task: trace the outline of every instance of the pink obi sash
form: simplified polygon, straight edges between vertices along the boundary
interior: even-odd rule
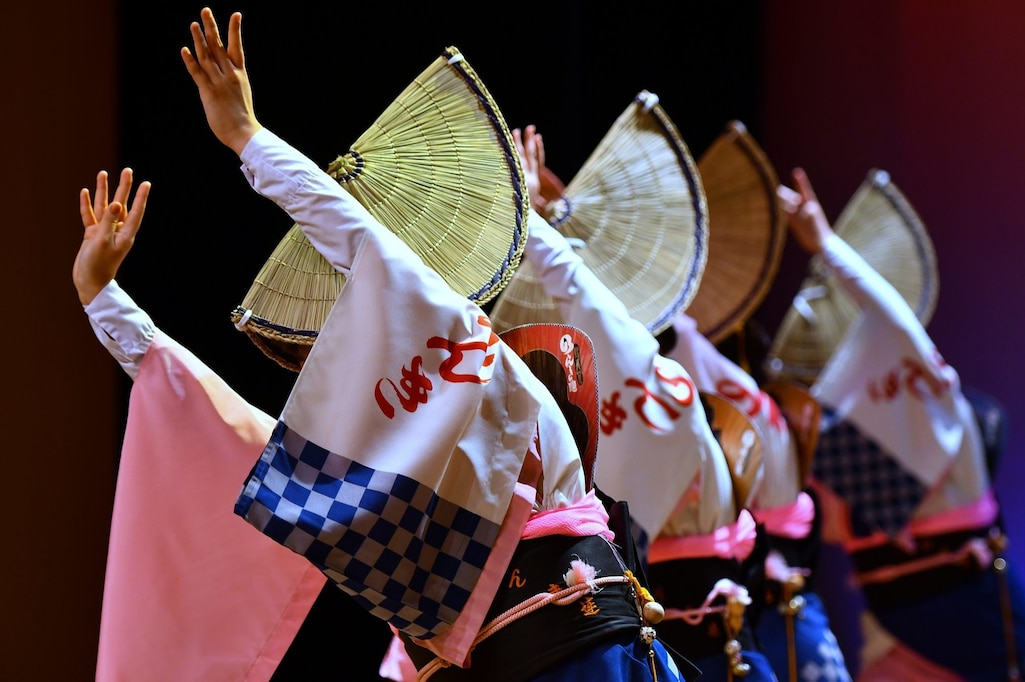
[[[729,558],[743,561],[750,555],[754,547],[757,532],[755,518],[745,509],[740,512],[735,523],[717,529],[710,534],[694,536],[667,537],[663,536],[656,539],[651,543],[648,554],[648,562],[654,564],[679,559],[712,557]]]
[[[973,503],[952,509],[921,519],[912,519],[908,525],[908,530],[912,538],[936,535],[985,527],[995,522],[999,512],[999,506],[990,488],[980,499]],[[880,531],[866,537],[850,537],[844,543],[846,548],[852,552],[891,543],[894,539]]]
[[[813,500],[806,492],[801,491],[793,503],[771,508],[754,510],[753,514],[758,523],[763,524],[767,532],[771,535],[793,539],[802,539],[807,537],[811,532],[815,515],[815,509]]]
[[[608,528],[609,517],[604,507],[592,490],[587,493],[580,501],[568,506],[536,513],[529,518],[521,534],[522,540],[552,535],[562,535],[579,537],[595,535],[602,535],[611,542],[614,538],[614,533]]]

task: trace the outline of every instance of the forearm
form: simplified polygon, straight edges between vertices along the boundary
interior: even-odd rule
[[[876,311],[889,318],[897,325],[917,324],[917,317],[899,292],[883,277],[877,272],[849,245],[838,236],[832,235],[824,241],[820,257],[828,272],[832,274],[842,289],[852,297],[859,306]]]
[[[240,156],[243,171],[253,188],[262,195],[272,200],[298,224],[314,246],[340,272],[348,274],[352,268],[361,242],[368,229],[380,229],[380,224],[357,200],[311,160],[266,129],[261,129],[251,138]]]
[[[620,379],[625,376],[646,377],[652,372],[653,361],[658,352],[658,343],[643,324],[631,317],[627,308],[590,269],[573,249],[565,237],[536,213],[531,211],[529,227],[530,234],[525,253],[546,292],[559,306],[565,322],[581,329],[592,339],[598,358],[610,358],[599,362],[599,372],[611,380],[614,374]]]
[[[154,338],[157,330],[152,320],[113,279],[106,287],[102,289],[84,309],[88,316],[91,325],[98,339],[133,380],[137,377],[140,364]]]

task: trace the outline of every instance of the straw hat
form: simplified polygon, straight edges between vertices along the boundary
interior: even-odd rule
[[[456,291],[482,305],[495,297],[510,280],[526,242],[526,211],[529,203],[522,169],[510,131],[489,92],[457,48],[449,47],[395,99],[349,150],[330,164],[327,171],[376,218],[405,242]],[[268,355],[284,367],[298,371],[346,280],[314,248],[295,224],[274,250],[231,319]]]
[[[656,335],[671,325],[676,314],[687,306],[698,288],[708,251],[707,206],[701,182],[692,158],[675,125],[659,105],[657,96],[642,90],[619,117],[560,196],[546,205],[547,220],[567,237],[582,244],[579,253],[584,262],[627,308],[631,315]],[[508,329],[528,322],[564,322],[555,302],[547,295],[528,262],[521,265],[489,315],[496,329]],[[551,190],[562,184],[550,174],[541,178]]]
[[[540,323],[523,325],[503,332],[499,335],[524,362],[549,390],[560,407],[572,432],[580,453],[587,490],[592,487],[596,459],[600,409],[597,388],[597,374],[592,343],[589,337],[580,329],[563,324]]]
[[[761,387],[777,404],[786,421],[796,447],[798,466],[799,487],[803,488],[809,483],[821,425],[822,407],[818,400],[813,397],[809,389],[792,381],[772,381]]]
[[[699,287],[686,312],[696,321],[698,330],[715,345],[740,329],[766,296],[776,276],[782,256],[786,237],[786,224],[776,196],[778,177],[768,158],[741,122],[732,120],[697,162],[708,204],[709,220],[708,258]]]
[[[885,171],[872,169],[833,226],[835,233],[843,239],[900,293],[925,327],[931,318],[938,297],[939,280],[934,249],[923,222]],[[815,257],[809,262],[809,273],[782,322],[767,356],[767,372],[775,376],[794,379],[807,384],[813,383],[859,311],[858,306],[833,279],[825,275],[819,258]]]
[[[763,456],[764,452],[764,441],[760,429],[742,409],[735,403],[714,393],[703,391],[698,391],[710,427],[719,444],[728,463],[734,492],[734,498],[738,509],[749,508],[764,478]]]

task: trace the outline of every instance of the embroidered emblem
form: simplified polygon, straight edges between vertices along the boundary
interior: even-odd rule
[[[519,577],[519,572],[520,574],[518,567],[512,571],[508,585],[509,589],[517,588],[521,588],[526,585],[526,581]]]

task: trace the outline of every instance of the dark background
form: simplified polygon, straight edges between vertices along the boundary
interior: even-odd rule
[[[902,0],[735,2],[697,0],[682,3],[528,2],[506,7],[491,3],[430,4],[293,2],[212,4],[221,22],[240,8],[257,111],[264,124],[325,165],[345,149],[445,46],[457,45],[483,80],[512,127],[536,123],[545,137],[549,166],[567,182],[639,89],[656,92],[697,159],[730,119],[744,121],[785,181],[794,165],[807,167],[828,215],[835,218],[872,166],[886,169],[918,210],[934,239],[941,276],[939,304],[928,330],[964,382],[995,395],[1009,411],[1008,443],[995,484],[1010,526],[1012,562],[1025,563],[1024,499],[1017,493],[1025,464],[1019,433],[1025,399],[1019,392],[1023,238],[1018,221],[1022,194],[1025,97],[1020,76],[1025,68],[1025,5],[1008,1],[939,4]],[[193,350],[245,397],[271,414],[278,413],[294,377],[264,358],[227,319],[289,221],[277,208],[251,191],[238,170],[238,158],[213,138],[179,54],[202,4],[101,0],[85,3],[63,1],[14,4],[5,11],[7,56],[3,70],[4,188],[8,191],[3,274],[8,326],[3,342],[10,387],[4,402],[7,538],[1,583],[8,589],[0,633],[0,679],[85,680],[93,678],[109,518],[129,383],[94,339],[70,283],[70,268],[81,236],[76,192],[93,184],[96,171],[130,165],[154,186],[145,225],[119,279],[164,330]],[[857,664],[856,601],[847,591],[841,558],[829,555],[834,626],[853,668]],[[788,242],[779,276],[757,318],[773,331],[804,275],[804,256]]]

